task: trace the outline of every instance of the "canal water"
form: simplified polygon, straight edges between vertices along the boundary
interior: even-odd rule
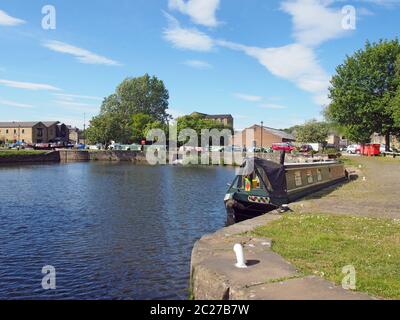
[[[226,186],[234,178],[234,169],[221,167],[136,166],[129,164],[91,163],[64,164],[0,167],[0,299],[188,299],[188,294],[191,250],[195,241],[205,234],[225,226],[226,218],[223,202]],[[47,291],[42,288],[43,266],[54,266],[56,273],[56,289]]]

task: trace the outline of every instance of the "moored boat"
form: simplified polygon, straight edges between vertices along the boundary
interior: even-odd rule
[[[317,162],[311,163],[281,164],[258,158],[249,158],[245,160],[233,182],[230,186],[224,199],[229,220],[236,222],[262,215],[276,209],[284,206],[302,197],[342,181],[346,180],[346,172],[344,166],[341,162],[335,161]]]

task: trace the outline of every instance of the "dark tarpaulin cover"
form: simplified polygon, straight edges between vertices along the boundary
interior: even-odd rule
[[[256,168],[263,170],[268,178],[271,185],[273,189],[272,196],[282,198],[287,196],[287,185],[286,180],[285,169],[284,165],[279,164],[274,162],[258,158],[254,158],[254,163]]]

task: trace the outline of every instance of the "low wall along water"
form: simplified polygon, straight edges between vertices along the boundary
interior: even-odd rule
[[[137,151],[104,150],[99,151],[83,150],[60,150],[56,151],[51,151],[41,154],[24,154],[22,150],[20,155],[14,155],[7,157],[0,157],[0,163],[8,164],[13,163],[36,163],[59,162],[70,162],[93,161],[122,161],[143,164],[148,164],[145,153]],[[315,155],[314,157],[296,154],[286,154],[286,163],[293,163],[319,161],[329,160],[329,155]],[[256,154],[257,157],[279,163],[280,159],[280,153],[271,153],[269,154]],[[223,153],[221,153],[221,164],[224,164],[223,157]],[[234,165],[240,165],[240,163],[234,163]],[[244,153],[242,157],[246,157]],[[212,162],[210,158],[210,165]]]

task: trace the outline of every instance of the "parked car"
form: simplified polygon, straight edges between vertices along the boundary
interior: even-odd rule
[[[34,149],[37,150],[51,150],[51,146],[50,143],[37,143],[34,145]]]
[[[346,150],[347,153],[350,154],[360,154],[361,152],[361,147],[362,146],[358,145],[352,144],[354,145],[349,145]]]
[[[76,149],[80,150],[84,150],[86,148],[85,144],[77,144],[73,147]]]
[[[86,149],[91,150],[101,150],[101,146],[99,145],[88,145],[87,144]]]
[[[222,152],[224,151],[224,147],[222,146],[210,146],[210,152]]]
[[[239,146],[231,145],[229,146],[228,146],[223,150],[226,152],[243,152],[243,148]]]
[[[261,149],[256,147],[250,147],[245,150],[249,153],[256,153],[261,151]]]
[[[299,148],[299,152],[304,153],[306,153],[314,151],[313,147],[310,145],[303,145]]]
[[[110,150],[120,150],[122,149],[122,145],[121,145],[117,143],[113,142],[108,148]]]
[[[275,143],[272,145],[272,149],[275,151],[282,151],[291,152],[296,148],[290,143]]]
[[[386,152],[386,146],[385,144],[381,144],[380,147],[380,153],[382,153]],[[397,152],[395,148],[389,148],[389,152]]]
[[[122,145],[120,146],[120,150],[129,151],[140,151],[142,150],[142,146],[138,144],[131,144],[129,145]]]

